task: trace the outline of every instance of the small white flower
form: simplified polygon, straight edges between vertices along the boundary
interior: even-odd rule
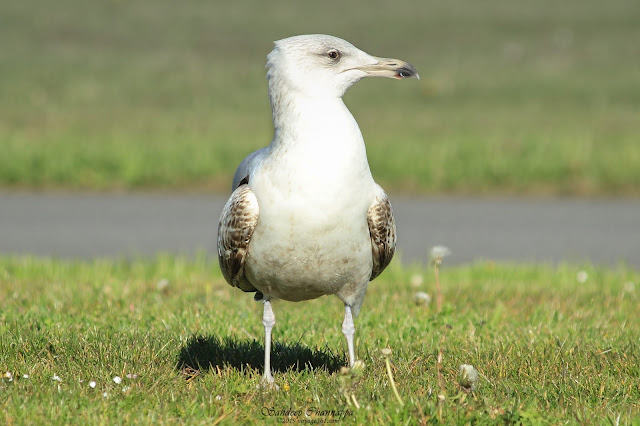
[[[220,395],[218,395],[214,398],[217,400],[222,400],[222,396]]]
[[[113,379],[114,383],[119,384],[123,381],[122,380],[119,376],[115,376]]]
[[[460,371],[459,382],[461,386],[468,389],[473,390],[477,381],[478,377],[478,371],[471,365],[464,364],[460,366]]]
[[[586,282],[588,278],[588,274],[586,271],[582,270],[581,270],[577,273],[576,277],[577,281],[582,284]]]
[[[413,274],[410,279],[410,283],[412,287],[416,288],[421,286],[423,283],[423,276],[420,274]]]
[[[52,378],[52,380],[60,382],[62,382],[62,380],[58,375],[54,375]]]
[[[135,379],[139,376],[136,374],[132,374],[130,373],[125,376],[129,379]]]
[[[165,278],[160,280],[156,283],[156,286],[157,290],[161,291],[167,288],[169,284],[169,280]]]
[[[415,303],[418,305],[428,305],[431,301],[431,297],[428,293],[424,292],[418,292],[414,294]]]
[[[439,246],[435,246],[431,249],[429,254],[432,261],[440,261],[445,257],[451,254],[451,250],[445,246],[437,245]]]
[[[23,374],[23,376],[21,376],[25,379],[28,379],[29,377],[29,375],[27,374]]]
[[[9,371],[7,371],[4,376],[4,377],[8,379],[9,382],[13,381],[13,374]]]
[[[108,393],[106,391],[101,395],[105,398],[108,397]]]
[[[122,392],[126,392],[125,393],[130,389],[130,386],[125,386],[122,388]]]
[[[389,348],[385,348],[381,349],[382,356],[388,357],[392,354],[392,350]]]
[[[93,390],[96,386],[96,382],[95,381],[91,381],[90,383],[89,381],[89,385]]]

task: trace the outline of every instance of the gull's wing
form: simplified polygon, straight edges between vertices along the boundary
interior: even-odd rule
[[[372,246],[373,266],[370,280],[374,279],[388,266],[392,259],[396,248],[396,227],[391,204],[385,192],[378,185],[378,193],[374,201],[368,210],[367,218]]]
[[[258,290],[247,280],[244,274],[244,267],[250,241],[259,216],[259,206],[255,196],[247,184],[243,183],[234,191],[223,209],[218,228],[218,254],[219,264],[226,281],[233,286],[247,292]]]

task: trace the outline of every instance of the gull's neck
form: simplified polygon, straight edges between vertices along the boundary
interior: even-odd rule
[[[319,94],[308,94],[288,85],[285,79],[274,73],[269,74],[269,96],[271,105],[274,130],[274,138],[272,144],[274,148],[283,143],[312,144],[316,143],[324,145],[324,149],[330,150],[332,145],[341,145],[343,149],[350,149],[349,145],[358,150],[362,150],[364,156],[364,144],[360,130],[355,120],[340,97]]]
[[[357,123],[340,97],[316,95],[309,95],[289,86],[271,74],[269,80],[269,94],[273,115],[274,137],[269,148],[269,164],[277,165],[273,170],[279,171],[269,179],[272,185],[276,182],[283,187],[304,187],[311,193],[327,193],[339,189],[348,198],[343,182],[359,183],[349,187],[366,195],[372,187],[373,182],[367,159],[365,144]]]
[[[346,139],[361,142],[362,137],[358,125],[341,98],[321,97],[313,97],[297,94],[279,94],[277,102],[272,104],[272,110],[274,129],[274,141],[295,141],[309,143],[315,140],[329,143],[333,140]]]

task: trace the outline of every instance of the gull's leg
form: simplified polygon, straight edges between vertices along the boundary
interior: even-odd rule
[[[273,377],[271,373],[270,359],[271,345],[271,334],[273,327],[275,324],[275,316],[271,307],[270,301],[265,299],[264,302],[263,319],[263,323],[265,330],[265,352],[264,367],[263,384],[267,384],[273,386],[275,386]]]
[[[354,348],[353,338],[355,333],[355,328],[351,311],[351,307],[345,304],[345,315],[344,320],[342,326],[342,330],[347,340],[348,349],[349,357],[349,366],[353,367],[355,361]]]

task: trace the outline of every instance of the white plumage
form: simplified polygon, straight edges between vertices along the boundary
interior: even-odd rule
[[[369,280],[376,277],[390,262],[395,250],[395,225],[390,203],[383,190],[372,178],[360,129],[340,97],[351,85],[367,75],[397,78],[418,77],[415,67],[403,61],[373,57],[341,39],[325,35],[304,35],[277,41],[267,61],[269,90],[274,126],[274,137],[270,145],[247,156],[239,166],[233,181],[233,192],[223,211],[219,224],[218,251],[221,269],[228,283],[243,290],[256,292],[256,300],[264,300],[265,352],[264,382],[273,383],[270,367],[271,330],[276,321],[269,300],[277,299],[301,301],[335,293],[346,304],[343,331],[347,339],[350,363],[355,361],[353,345],[354,328],[352,315],[358,315]]]

